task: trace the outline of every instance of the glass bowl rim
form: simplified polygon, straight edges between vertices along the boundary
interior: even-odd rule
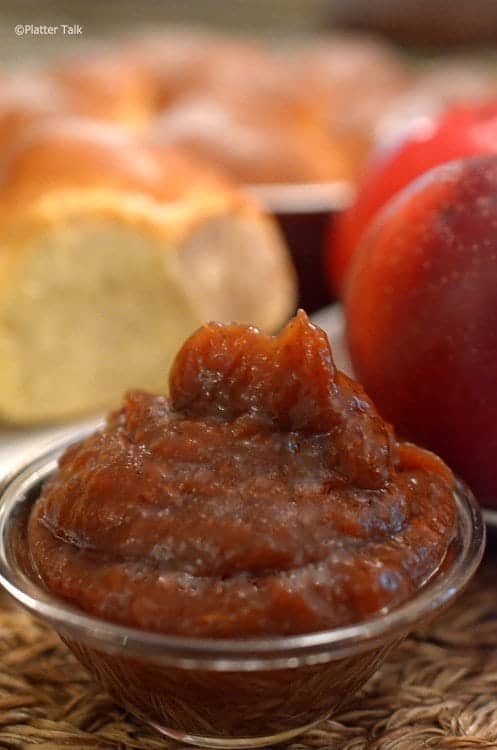
[[[403,636],[421,621],[445,608],[468,583],[481,561],[485,544],[485,527],[479,505],[468,487],[458,480],[454,493],[458,516],[459,549],[448,569],[435,576],[410,599],[385,613],[379,613],[358,623],[329,630],[289,636],[276,636],[240,639],[193,638],[155,633],[116,624],[86,613],[47,592],[19,570],[9,541],[15,515],[29,502],[29,490],[48,478],[56,467],[58,458],[69,445],[85,437],[95,430],[94,424],[51,444],[49,449],[25,462],[5,478],[0,486],[0,583],[15,600],[37,618],[49,623],[61,634],[109,653],[117,653],[183,668],[201,668],[220,671],[283,668],[327,662],[372,650]]]

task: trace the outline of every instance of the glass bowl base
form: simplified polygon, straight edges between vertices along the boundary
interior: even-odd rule
[[[219,736],[203,736],[193,735],[166,727],[147,719],[146,723],[162,735],[177,742],[203,748],[214,748],[230,750],[235,750],[238,748],[254,748],[263,747],[286,742],[312,729],[328,717],[326,715],[308,724],[277,733],[264,736],[232,738]]]

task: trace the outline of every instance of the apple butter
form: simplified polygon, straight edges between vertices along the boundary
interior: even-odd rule
[[[252,327],[211,323],[196,331],[179,352],[170,374],[169,397],[135,390],[126,395],[122,408],[109,416],[105,427],[68,450],[32,508],[27,538],[35,569],[47,589],[89,613],[117,623],[166,634],[215,638],[300,634],[355,623],[405,602],[438,570],[457,529],[452,472],[433,454],[396,440],[392,427],[383,421],[360,385],[336,369],[326,334],[300,312],[279,335],[271,337]]]

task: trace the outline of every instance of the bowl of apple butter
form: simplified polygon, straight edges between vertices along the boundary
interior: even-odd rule
[[[28,463],[5,482],[0,509],[0,582],[15,599],[37,617],[53,626],[74,654],[120,704],[165,735],[189,744],[210,747],[257,747],[291,739],[340,709],[374,672],[394,646],[411,631],[450,604],[476,571],[484,548],[484,525],[472,494],[434,454],[398,440],[359,385],[335,368],[327,336],[301,312],[275,337],[248,326],[209,324],[195,332],[179,351],[170,373],[168,395],[132,390],[96,432],[83,432],[75,443],[63,443]]]

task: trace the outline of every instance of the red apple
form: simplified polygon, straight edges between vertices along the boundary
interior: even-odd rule
[[[385,417],[392,422],[400,435],[435,451],[471,486],[483,502],[497,505],[497,155],[484,155],[436,167],[402,191],[377,217],[364,239],[352,263],[345,298],[350,354],[358,377]]]
[[[355,202],[336,222],[330,231],[327,254],[327,274],[334,292],[341,296],[350,261],[371,219],[388,200],[413,180],[436,165],[458,158],[484,153],[497,152],[497,101],[493,100],[482,103],[470,103],[456,106],[437,117],[420,119],[404,137],[394,144],[379,150],[372,160],[358,188]]]

